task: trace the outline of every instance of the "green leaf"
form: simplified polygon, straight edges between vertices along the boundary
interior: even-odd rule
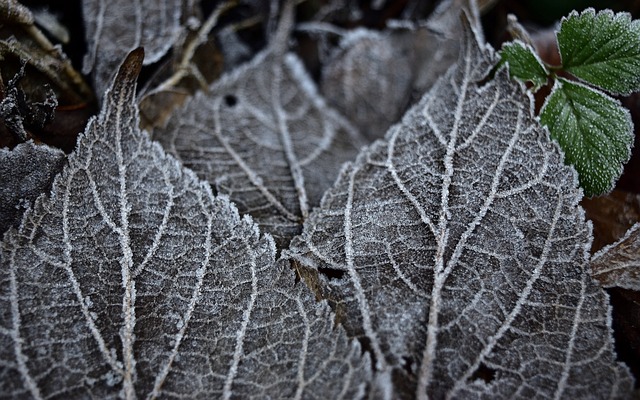
[[[504,45],[500,53],[502,61],[508,63],[510,75],[524,81],[531,81],[534,85],[534,91],[536,91],[547,82],[548,74],[547,70],[532,47],[520,41],[514,41]]]
[[[629,94],[640,89],[640,20],[632,21],[629,13],[613,13],[610,9],[596,13],[593,9],[588,9],[580,14],[574,11],[567,17],[563,19],[557,37],[564,69],[582,80],[598,86],[615,94]]]
[[[622,165],[628,161],[633,140],[633,125],[628,111],[622,107],[618,101],[603,93],[582,84],[559,78],[554,85],[552,93],[547,99],[540,113],[540,121],[548,127],[552,137],[556,139],[565,153],[565,163],[573,165],[578,172],[580,183],[588,196],[600,195],[612,190],[622,171]]]

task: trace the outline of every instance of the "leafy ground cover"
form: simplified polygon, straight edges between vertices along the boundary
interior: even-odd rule
[[[567,157],[537,117],[550,127],[569,101],[547,100],[555,80],[565,86],[551,93],[574,94],[586,87],[567,76],[553,77],[545,65],[561,65],[552,27],[535,24],[558,20],[542,2],[330,2],[221,2],[170,1],[110,2],[87,0],[47,11],[38,3],[5,2],[0,10],[3,57],[0,150],[2,245],[0,279],[0,397],[121,397],[454,398],[459,397],[628,398],[637,384],[640,234],[637,159],[632,157],[612,194],[589,199],[583,195],[608,190],[615,173],[598,187],[585,185],[583,170]],[[527,37],[540,55],[533,91],[514,79],[515,63],[500,67],[501,41]],[[631,92],[591,70],[584,72],[559,40],[567,71],[615,93]],[[620,99],[634,118],[638,111],[633,95]],[[606,5],[618,11],[635,11],[623,2]],[[631,21],[632,13],[615,21]]]

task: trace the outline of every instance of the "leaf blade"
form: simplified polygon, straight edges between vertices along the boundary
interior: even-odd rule
[[[562,20],[560,30],[557,35],[558,43],[563,65],[566,70],[582,80],[589,82],[615,94],[629,94],[640,89],[640,21],[631,21],[631,15],[627,13],[614,13],[610,10],[601,11],[597,13],[591,8],[579,14],[575,11]]]
[[[157,61],[167,53],[177,40],[182,28],[180,23],[183,5],[187,5],[186,0],[173,0],[160,2],[145,0],[133,2],[125,0],[112,1],[98,0],[83,0],[82,7],[85,29],[85,37],[89,47],[84,59],[82,73],[87,74],[92,73],[95,91],[100,98],[110,84],[113,72],[118,66],[121,60],[129,51],[141,46],[145,47],[146,57],[145,64],[153,63]]]
[[[12,150],[0,149],[0,179],[3,183],[3,187],[0,191],[0,237],[11,226],[17,227],[22,218],[22,214],[26,208],[30,206],[40,194],[44,193],[50,186],[55,176],[61,169],[65,159],[64,152],[44,145],[38,146],[30,141],[18,145]]]
[[[574,166],[579,173],[580,183],[589,197],[611,191],[622,172],[622,165],[629,160],[631,147],[633,143],[633,126],[629,112],[620,106],[619,102],[603,93],[576,82],[558,78],[555,83],[551,94],[547,99],[540,113],[540,121],[548,127],[552,138],[558,141],[565,154],[565,162]]]
[[[273,235],[280,247],[285,247],[293,236],[298,233],[310,209],[318,204],[324,191],[331,183],[340,169],[341,164],[354,156],[365,141],[346,119],[325,104],[298,58],[292,54],[283,54],[269,47],[251,61],[225,76],[211,86],[208,94],[198,94],[181,109],[175,112],[166,127],[154,129],[153,136],[168,151],[197,173],[201,179],[208,180],[218,193],[229,195],[243,213],[251,215],[263,229]],[[282,45],[275,42],[274,47]]]
[[[510,75],[519,79],[532,82],[534,86],[533,89],[534,92],[547,83],[549,73],[536,53],[531,46],[519,41],[507,43],[502,47],[500,54],[502,61],[508,63]]]
[[[626,232],[624,236],[614,243],[600,250],[592,257],[591,264],[592,275],[605,287],[618,287],[638,291],[640,290],[640,224],[636,223]]]
[[[288,264],[275,261],[275,246],[271,237],[262,234],[250,218],[241,218],[235,206],[224,197],[213,197],[208,185],[165,153],[140,130],[134,83],[142,65],[142,50],[132,52],[107,93],[101,113],[91,121],[61,174],[55,179],[51,196],[41,196],[25,216],[19,231],[12,229],[5,237],[0,254],[0,376],[12,378],[0,380],[0,396],[129,398],[144,397],[312,397],[316,391],[337,398],[363,397],[371,376],[368,358],[362,355],[358,343],[350,342],[342,330],[333,326],[333,316],[326,304],[317,303],[306,287],[297,284]]]
[[[479,27],[479,12],[475,2],[464,0],[448,0],[440,3],[427,20],[415,25],[407,21],[401,21],[396,28],[390,27],[380,33],[362,28],[350,31],[341,39],[340,45],[331,55],[322,72],[321,91],[331,105],[349,117],[358,129],[371,141],[383,137],[390,126],[396,123],[409,106],[417,101],[457,59],[462,33],[462,24],[459,17],[464,11],[472,20],[472,24]]]
[[[577,204],[581,197],[573,170],[563,165],[558,149],[539,126],[519,85],[510,81],[502,69],[492,81],[479,86],[493,62],[493,54],[468,30],[457,67],[450,70],[397,125],[344,169],[334,187],[327,192],[319,209],[305,222],[304,234],[294,240],[286,255],[318,275],[318,294],[329,300],[350,335],[367,341],[376,360],[378,373],[389,374],[398,398],[515,397],[592,396],[625,396],[632,388],[628,370],[615,361],[605,293],[594,283],[585,267],[589,241],[589,228]],[[601,377],[587,378],[582,367],[588,358]],[[605,389],[600,383],[611,382]]]

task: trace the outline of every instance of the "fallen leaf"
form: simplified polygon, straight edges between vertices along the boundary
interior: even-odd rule
[[[36,145],[30,141],[25,143],[18,144],[14,149],[0,149],[0,180],[3,184],[0,188],[0,236],[12,226],[17,228],[26,209],[30,207],[39,195],[47,193],[55,176],[59,173],[65,160],[65,156],[63,152],[45,145]]]
[[[464,0],[449,0],[440,4],[428,20],[416,24],[405,21],[396,21],[392,27],[381,32],[360,28],[346,33],[322,71],[321,91],[331,105],[349,117],[356,127],[371,141],[382,137],[390,126],[396,122],[413,100],[417,100],[456,61],[462,36],[462,28],[459,18],[463,9],[470,10],[475,25],[480,26],[475,3]]]
[[[591,231],[578,204],[581,196],[575,171],[563,165],[561,153],[535,119],[523,87],[510,80],[504,68],[488,83],[485,78],[496,61],[493,51],[482,43],[467,25],[459,62],[386,135],[349,164],[306,222],[303,234],[294,240],[286,253],[321,298],[328,299],[349,335],[360,340],[371,353],[378,376],[389,376],[390,390],[398,398],[613,398],[629,396],[633,382],[627,368],[615,360],[607,297],[592,279],[587,265]]]
[[[626,233],[621,239],[597,252],[592,258],[591,263],[591,269],[593,277],[599,281],[603,287],[619,287],[633,290],[640,291],[640,223],[635,223]]]
[[[168,52],[176,41],[183,29],[181,24],[182,6],[188,0],[169,0],[165,1],[145,0],[132,1],[128,0],[82,0],[82,6],[86,35],[89,50],[85,57],[82,72],[86,74],[92,73],[94,82],[95,93],[103,94],[110,83],[113,74],[123,57],[130,51],[142,45],[145,49],[146,57],[144,63],[149,64],[156,62]]]
[[[352,159],[365,141],[348,122],[325,104],[298,58],[291,53],[285,54],[271,47],[256,56],[252,61],[224,76],[210,87],[207,94],[199,93],[173,114],[166,127],[153,130],[153,138],[185,165],[195,171],[201,179],[208,180],[218,193],[228,195],[241,212],[251,215],[263,230],[272,234],[280,246],[285,246],[292,237],[300,231],[303,221],[314,206],[318,205],[324,192],[333,182],[343,162]]]
[[[7,398],[276,398],[363,398],[370,378],[369,362],[355,341],[349,343],[342,328],[333,326],[333,317],[326,303],[318,303],[304,285],[295,283],[293,272],[283,263],[275,263],[275,246],[270,236],[261,234],[249,217],[242,218],[226,197],[213,197],[208,185],[176,162],[139,130],[134,85],[144,58],[140,49],[129,54],[104,99],[101,114],[90,122],[63,171],[56,177],[50,196],[41,196],[25,215],[19,230],[11,229],[4,237],[0,259],[0,397]]]

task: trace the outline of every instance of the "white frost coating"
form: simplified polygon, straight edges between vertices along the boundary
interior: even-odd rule
[[[251,290],[249,302],[243,312],[240,329],[237,330],[235,340],[235,346],[231,365],[229,367],[227,375],[224,383],[223,394],[223,399],[228,400],[233,394],[232,386],[238,374],[238,367],[241,361],[244,357],[244,343],[246,339],[246,332],[252,318],[251,314],[254,308],[258,295],[258,286],[256,272],[257,267],[255,262],[252,258],[250,265],[251,277]]]
[[[582,83],[561,78],[557,78],[550,94],[540,112],[540,120],[547,125],[552,136],[564,148],[565,162],[574,166],[580,175],[581,185],[590,196],[611,191],[622,172],[623,164],[629,160],[634,139],[633,124],[629,110],[622,107],[620,101],[609,96],[605,93]]]
[[[329,107],[306,70],[301,60],[293,53],[287,53],[284,57],[284,62],[293,77],[301,89],[304,90],[309,99],[316,108],[323,110],[327,119],[334,120],[336,124],[343,126],[347,134],[356,146],[360,147],[365,144],[365,140],[360,135],[347,119],[341,115],[335,110]],[[306,163],[311,162],[306,160]]]
[[[558,44],[564,68],[578,78],[602,88],[613,94],[627,95],[640,89],[640,20],[632,20],[632,14],[625,12],[614,13],[610,10],[604,10],[597,12],[591,7],[579,13],[573,10],[568,16],[562,18],[557,36]]]
[[[418,30],[421,25],[421,22],[416,22],[409,20],[399,20],[391,19],[386,21],[387,28],[394,29],[404,29],[412,31]]]
[[[51,196],[41,196],[23,218],[19,231],[11,230],[1,245],[0,263],[0,397],[69,398],[240,398],[308,398],[321,393],[332,399],[361,397],[371,377],[370,361],[356,342],[349,342],[342,328],[333,326],[334,317],[326,304],[319,304],[305,286],[297,283],[287,264],[275,261],[276,249],[272,237],[262,235],[250,217],[241,218],[236,207],[224,196],[214,197],[208,184],[183,167],[139,130],[134,83],[142,63],[140,51],[129,55],[105,98],[102,112],[88,124],[67,164],[54,181]],[[301,389],[290,384],[308,371],[313,373]]]
[[[84,62],[83,73],[93,72],[96,89],[96,93],[104,93],[111,79],[113,73],[123,58],[130,50],[142,46],[146,49],[144,64],[152,64],[161,59],[172,47],[180,35],[183,29],[180,23],[182,9],[187,7],[184,0],[83,0],[82,6],[85,25],[86,37],[89,49]]]
[[[599,281],[605,287],[619,287],[636,291],[640,290],[640,223],[636,223],[628,230],[623,237],[614,243],[605,247],[592,256],[590,265],[593,277]]]
[[[396,123],[408,106],[433,85],[446,71],[457,58],[462,28],[460,17],[464,8],[473,20],[473,25],[479,25],[475,2],[462,0],[441,1],[437,12],[433,13],[428,20],[418,23],[403,22],[393,23],[382,33],[359,28],[346,34],[322,71],[321,90],[329,104],[349,116],[356,127],[371,140],[381,138],[392,124]]]
[[[563,165],[561,154],[533,116],[529,98],[520,84],[511,81],[503,68],[489,83],[483,80],[496,61],[494,54],[467,25],[459,61],[385,137],[362,152],[354,163],[343,169],[336,183],[305,223],[303,234],[293,241],[286,255],[313,277],[319,293],[336,308],[348,333],[367,344],[383,374],[390,374],[394,398],[614,398],[628,396],[633,384],[628,369],[615,361],[606,294],[592,281],[586,266],[592,230],[577,202],[583,197],[576,185],[576,172]],[[379,350],[383,355],[388,370],[380,367]]]
[[[115,160],[117,168],[118,187],[116,192],[119,212],[119,223],[116,231],[122,254],[119,261],[122,279],[122,286],[125,292],[122,298],[122,312],[124,316],[124,326],[120,335],[123,345],[124,381],[124,393],[126,399],[136,399],[134,384],[136,377],[136,361],[133,350],[136,338],[134,331],[136,323],[136,282],[133,275],[133,252],[131,246],[131,242],[129,225],[131,206],[129,202],[129,193],[131,189],[128,184],[128,160],[124,161],[122,144],[123,138],[123,130],[115,128]],[[120,116],[119,109],[116,113],[116,122]],[[68,243],[67,236],[65,228],[65,243]],[[68,220],[65,216],[64,221]]]
[[[179,316],[180,320],[176,325],[178,332],[174,340],[172,340],[171,346],[173,347],[172,351],[160,373],[157,375],[152,392],[152,397],[157,397],[161,395],[161,389],[175,359],[179,353],[179,347],[183,340],[189,323],[202,294],[202,288],[207,266],[210,261],[211,254],[215,254],[217,249],[211,250],[212,217],[208,214],[207,218],[206,231],[205,250],[207,255],[204,259],[202,264],[196,272],[197,281],[194,287],[185,317]],[[208,199],[212,199],[210,191],[205,191]],[[172,187],[169,195],[173,196]],[[155,240],[161,239],[156,236]],[[203,203],[201,207],[206,207]],[[142,262],[146,263],[147,259]],[[163,226],[165,221],[163,219]],[[154,242],[154,249],[156,247]]]
[[[298,199],[300,216],[304,219],[308,217],[310,206],[304,180],[304,175],[301,168],[301,164],[297,157],[297,154],[293,145],[292,136],[289,127],[287,112],[278,104],[282,104],[281,94],[279,89],[282,85],[282,81],[284,77],[283,71],[280,66],[274,66],[273,73],[274,73],[272,85],[276,88],[272,92],[275,106],[273,110],[280,143],[282,147],[289,170]],[[302,87],[309,86],[305,83],[302,83]],[[299,71],[299,63],[297,66]]]
[[[62,232],[63,262],[59,265],[55,265],[65,272],[72,288],[71,290],[80,304],[81,312],[96,343],[101,355],[113,370],[116,373],[121,377],[124,375],[122,364],[117,358],[112,350],[110,353],[107,348],[107,344],[104,337],[97,327],[93,313],[89,311],[88,307],[82,303],[83,293],[77,278],[70,265],[73,260],[71,253],[72,249],[70,244],[71,240],[69,232],[68,214],[71,211],[69,205],[72,193],[69,187],[64,187],[63,176],[59,175],[55,179],[53,187],[61,186],[62,196]],[[94,125],[96,120],[92,118],[89,122],[85,131],[89,131]],[[38,206],[45,202],[46,198],[43,196],[38,199]],[[25,228],[23,219],[21,231]],[[38,254],[38,249],[33,252]],[[73,162],[73,158],[69,159]]]
[[[301,60],[293,53],[286,53],[284,57],[283,61],[291,74],[295,79],[300,89],[304,90],[310,100],[316,107],[321,108],[327,107],[326,106],[325,102],[318,92],[316,87],[311,78],[308,74]]]
[[[18,227],[24,211],[30,207],[38,196],[46,192],[50,187],[55,176],[61,169],[66,157],[62,151],[45,145],[35,145],[32,140],[19,144],[11,150],[4,148],[0,148],[0,181],[3,185],[0,189],[0,236],[8,230],[10,226]],[[33,168],[33,160],[37,160],[37,168]]]
[[[353,170],[349,176],[349,183],[344,213],[344,229],[346,270],[349,274],[354,286],[355,296],[359,304],[363,322],[363,329],[365,333],[370,340],[376,362],[376,369],[379,371],[387,371],[387,364],[381,348],[377,333],[373,329],[371,321],[372,315],[368,300],[361,285],[360,278],[355,270],[353,250],[354,243],[353,242],[351,213],[353,204],[353,187],[357,170]]]
[[[385,36],[377,31],[372,30],[360,27],[349,31],[342,37],[340,42],[340,46],[343,50],[349,48],[358,43],[364,39],[369,40],[384,40]]]
[[[305,374],[306,360],[308,351],[307,346],[308,341],[310,338],[311,333],[309,329],[309,321],[307,316],[307,312],[304,308],[302,303],[298,301],[298,311],[300,315],[304,322],[305,327],[303,343],[302,342],[303,347],[300,352],[298,364],[299,366],[297,377],[297,386],[295,394],[293,398],[297,400],[301,399],[306,385],[306,378]],[[317,311],[316,312],[316,316],[318,316]]]
[[[581,286],[580,299],[576,308],[577,310],[572,325],[569,343],[566,352],[565,361],[560,380],[557,385],[554,395],[554,400],[559,400],[564,397],[571,370],[574,364],[573,358],[575,357],[574,350],[575,352],[577,331],[582,321],[582,309],[584,302],[586,287],[586,280],[590,278],[586,275]]]
[[[173,114],[166,127],[156,129],[152,136],[201,178],[210,182],[218,193],[225,194],[239,206],[241,212],[252,216],[265,230],[273,235],[282,249],[300,229],[302,223],[311,209],[319,204],[321,196],[332,182],[342,163],[353,158],[364,141],[356,130],[339,114],[327,107],[296,55],[277,53],[280,44],[274,42],[268,49],[255,56],[253,60],[223,77],[211,86],[207,94],[200,93]]]
[[[16,272],[14,267],[9,272],[9,296],[13,299],[10,303],[11,317],[11,330],[3,329],[3,333],[5,337],[9,337],[13,342],[13,351],[15,355],[15,360],[19,374],[30,394],[36,399],[43,399],[36,382],[27,365],[28,360],[23,351],[22,341],[19,335],[21,327],[20,309],[17,301],[18,295],[18,291],[16,281]],[[8,261],[13,261],[15,254],[13,251]],[[7,255],[3,253],[3,258],[7,258]]]
[[[288,210],[264,184],[263,178],[257,174],[251,166],[233,147],[229,141],[222,133],[222,129],[221,116],[219,110],[222,99],[216,99],[214,106],[214,133],[218,141],[240,169],[247,177],[253,186],[257,188],[267,201],[281,213],[284,217],[290,221],[297,221],[297,216]],[[216,178],[215,183],[224,184],[224,180]]]

